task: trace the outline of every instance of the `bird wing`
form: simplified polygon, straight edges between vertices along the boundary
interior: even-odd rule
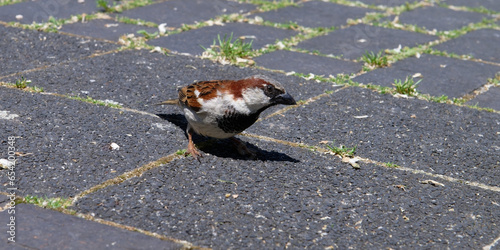
[[[223,91],[225,88],[224,83],[229,82],[225,80],[214,80],[212,81],[202,81],[194,83],[179,89],[179,101],[192,109],[197,112],[201,109],[201,105],[198,99],[209,100],[217,96],[219,91]]]

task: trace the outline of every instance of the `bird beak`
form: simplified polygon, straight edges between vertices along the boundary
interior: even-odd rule
[[[274,103],[277,104],[291,105],[295,105],[296,103],[296,102],[292,96],[287,93],[285,93],[274,97],[273,100]]]

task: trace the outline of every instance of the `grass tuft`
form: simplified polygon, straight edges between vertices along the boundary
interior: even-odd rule
[[[23,77],[25,76],[21,76],[21,78],[17,80],[16,80],[15,84],[16,88],[23,89],[25,89],[31,82],[31,80],[28,80]]]
[[[387,162],[386,164],[385,162],[385,166],[391,168],[399,168],[400,166],[396,164],[391,162]]]
[[[176,151],[176,155],[185,156],[187,152],[187,150],[185,149],[181,149]]]
[[[326,145],[326,147],[334,153],[341,156],[342,157],[353,157],[357,148],[357,146],[351,147],[346,147],[343,145],[339,145],[341,146],[337,147],[333,145]]]
[[[158,37],[159,33],[158,32],[150,33],[145,30],[140,30],[138,31],[137,32],[137,33],[143,35],[145,39],[149,40]]]
[[[210,58],[223,61],[228,61],[231,63],[237,63],[241,59],[247,59],[252,53],[252,44],[253,40],[249,43],[247,43],[238,38],[233,41],[233,33],[228,37],[226,33],[223,38],[219,35],[217,37],[214,41],[210,48],[206,48],[201,46],[205,51],[203,56]]]
[[[415,83],[412,77],[407,76],[404,82],[400,79],[395,79],[393,86],[394,86],[397,93],[406,95],[411,96],[415,95],[418,93],[416,89],[417,85],[421,82],[422,79],[421,79]]]
[[[98,8],[99,8],[99,7],[104,9],[104,12],[111,13],[116,11],[113,7],[109,6],[107,1],[105,0],[96,0],[96,4]]]
[[[69,206],[71,205],[71,199],[69,198],[58,198],[60,197],[54,198],[49,198],[45,197],[43,198],[35,196],[29,195],[25,197],[24,197],[22,202],[29,204],[33,204],[44,208],[55,209],[64,209]]]
[[[365,53],[361,58],[364,62],[373,67],[385,67],[389,65],[387,56],[384,55],[383,56],[381,51],[376,54],[374,52],[370,51],[371,52],[365,51]]]

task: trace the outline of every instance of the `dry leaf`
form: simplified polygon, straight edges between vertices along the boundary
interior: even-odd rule
[[[356,169],[360,169],[359,163],[358,165],[357,162],[362,159],[358,157],[351,158],[347,157],[343,157],[342,160],[342,162],[349,163],[352,167]]]

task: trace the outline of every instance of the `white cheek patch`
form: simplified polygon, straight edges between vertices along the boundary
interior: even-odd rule
[[[257,111],[257,110],[270,104],[270,97],[266,96],[262,90],[263,89],[257,88],[251,88],[253,89],[248,89],[242,92],[242,94],[243,98],[246,103],[247,107],[252,111]]]

